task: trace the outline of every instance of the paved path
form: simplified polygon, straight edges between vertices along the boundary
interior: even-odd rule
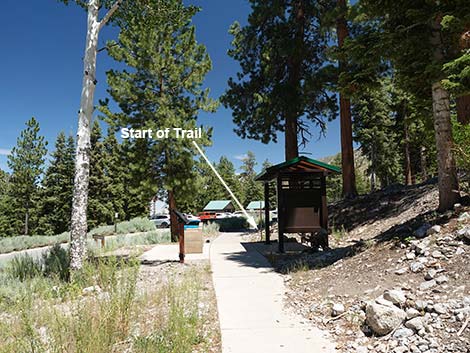
[[[287,312],[283,300],[285,289],[281,275],[273,271],[268,261],[249,244],[241,244],[241,233],[223,233],[212,244],[210,251],[210,258],[217,301],[222,337],[223,353],[275,353],[279,352],[288,353],[301,353],[308,352],[312,353],[335,352],[334,345],[325,338],[322,331],[314,328],[299,317]]]

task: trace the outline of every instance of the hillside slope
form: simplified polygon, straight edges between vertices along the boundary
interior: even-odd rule
[[[435,211],[437,204],[437,187],[435,183],[413,186],[396,186],[351,200],[338,202],[330,207],[330,224],[334,231],[330,236],[331,250],[315,253],[304,253],[300,255],[288,255],[276,261],[277,269],[286,274],[285,279],[288,284],[287,302],[306,318],[327,329],[337,338],[339,352],[421,352],[425,353],[450,352],[470,352],[470,330],[468,322],[470,317],[470,247],[468,241],[470,237],[470,207],[456,205],[455,211],[437,215]]]

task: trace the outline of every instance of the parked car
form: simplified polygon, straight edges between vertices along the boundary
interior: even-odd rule
[[[200,219],[200,221],[206,221],[211,220],[216,218],[216,212],[213,212],[206,211],[198,213],[198,215]]]
[[[193,214],[184,214],[185,217],[190,221],[199,221],[201,220],[200,217],[192,215]]]
[[[232,214],[230,213],[222,212],[220,213],[216,213],[215,218],[217,219],[221,219],[228,218],[232,217]]]
[[[168,215],[156,215],[152,220],[157,228],[168,228],[170,225],[170,216]]]
[[[232,213],[232,217],[242,217],[246,218],[246,216],[244,212],[242,211],[236,211]]]

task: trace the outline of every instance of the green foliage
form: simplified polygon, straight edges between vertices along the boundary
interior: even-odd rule
[[[209,236],[213,236],[218,234],[220,229],[220,225],[217,223],[213,222],[203,223],[202,230],[203,234]]]
[[[25,255],[16,256],[9,262],[5,269],[6,274],[12,279],[16,279],[22,281],[33,278],[42,274],[42,268],[41,264],[29,255],[25,254]]]
[[[55,150],[52,154],[52,160],[45,174],[40,192],[39,209],[40,209],[39,224],[37,232],[50,235],[63,233],[69,230],[72,202],[74,175],[75,147],[75,142],[72,136],[66,137],[62,131],[57,137],[55,145]]]
[[[227,218],[217,219],[213,221],[213,222],[219,225],[219,230],[223,232],[229,231],[233,231],[247,229],[249,225],[248,224],[247,219],[244,217],[229,217],[231,218]]]
[[[455,155],[458,168],[463,172],[463,180],[467,184],[461,186],[466,187],[467,191],[470,191],[470,125],[465,125],[461,124],[455,119],[453,119],[453,124],[454,148]]]
[[[256,164],[257,166],[256,158],[253,152],[248,151],[245,157],[242,161],[242,165],[240,168],[242,172],[240,176],[242,188],[242,200],[239,201],[246,207],[249,202],[253,201],[264,200],[264,193],[263,188],[261,182],[255,180],[257,174],[255,170]]]
[[[18,251],[33,248],[46,246],[53,245],[56,243],[60,243],[67,242],[70,236],[69,233],[63,233],[59,235],[49,236],[42,235],[26,236],[11,236],[4,238],[0,239],[0,253],[8,253],[14,251]]]
[[[236,79],[232,78],[228,81],[229,88],[221,100],[225,106],[232,109],[234,121],[237,125],[236,133],[243,138],[252,138],[266,143],[277,140],[277,133],[285,130],[287,118],[298,120],[298,130],[304,144],[310,135],[309,124],[314,123],[324,130],[325,126],[324,119],[334,119],[336,108],[335,95],[331,94],[330,83],[335,74],[334,66],[328,60],[326,51],[328,38],[320,24],[331,3],[325,2],[311,2],[261,1],[250,0],[252,11],[244,28],[236,21],[230,29],[233,39],[229,55],[240,63],[241,72],[237,73]]]
[[[127,234],[143,232],[147,232],[156,230],[154,223],[147,218],[138,217],[128,221],[121,222],[117,224],[117,234]],[[102,235],[106,236],[116,234],[115,231],[114,225],[107,226],[101,226],[93,229],[88,233],[91,235]]]
[[[12,149],[11,153],[8,157],[8,165],[11,170],[10,186],[9,190],[14,214],[10,220],[17,233],[21,231],[26,235],[32,233],[37,224],[37,218],[36,207],[39,191],[38,185],[43,169],[45,158],[47,151],[46,147],[47,143],[39,133],[40,129],[39,124],[33,116],[26,124],[26,129],[21,132],[20,136],[17,140],[17,145]]]
[[[199,10],[193,6],[185,6],[181,0],[173,0],[163,3],[157,0],[127,3],[126,12],[119,20],[124,23],[117,42],[109,45],[109,55],[128,67],[124,70],[110,70],[107,75],[110,94],[122,112],[112,113],[106,103],[102,102],[101,110],[106,116],[106,120],[118,126],[157,130],[164,128],[182,128],[187,130],[198,127],[196,119],[199,111],[214,111],[217,105],[209,96],[208,90],[201,89],[205,75],[211,70],[211,62],[204,46],[196,42],[195,29],[191,22],[192,18]],[[133,157],[129,172],[130,178],[136,177],[139,183],[139,189],[150,189],[154,192],[145,192],[146,202],[158,191],[162,199],[165,190],[173,190],[178,205],[190,203],[193,197],[196,177],[194,165],[194,150],[190,140],[171,137],[166,139],[128,141],[126,147]],[[197,142],[202,145],[208,145],[211,131],[204,131],[204,137]]]
[[[44,275],[49,277],[56,276],[62,281],[68,281],[70,277],[70,258],[69,251],[65,249],[59,244],[56,243],[50,250],[43,254],[42,262],[43,264],[43,271]]]

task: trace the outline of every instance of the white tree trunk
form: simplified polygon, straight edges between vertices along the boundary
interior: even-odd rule
[[[85,50],[83,83],[80,106],[77,137],[76,160],[71,225],[71,238],[70,255],[71,259],[70,266],[72,271],[81,269],[83,265],[83,261],[86,255],[87,217],[88,190],[89,180],[90,138],[90,129],[94,106],[94,99],[97,49],[100,24],[98,18],[99,0],[90,0],[88,6],[88,16],[86,46]]]
[[[439,197],[439,211],[444,211],[452,208],[455,203],[459,201],[459,188],[455,162],[452,151],[453,144],[449,94],[442,86],[440,82],[437,82],[432,85],[433,110],[436,144],[437,150]]]

